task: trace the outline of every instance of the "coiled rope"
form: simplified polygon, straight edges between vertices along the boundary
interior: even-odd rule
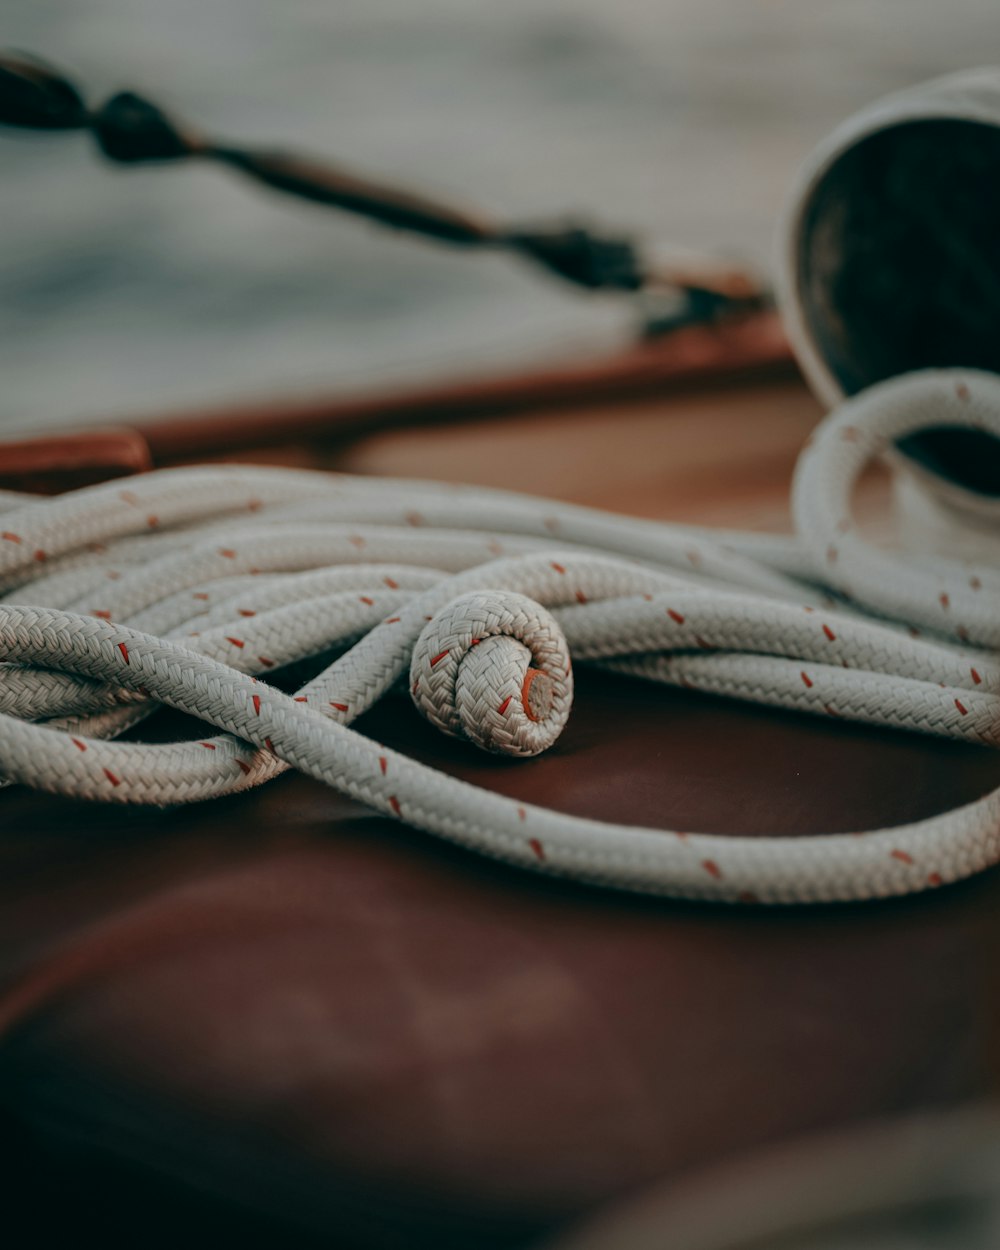
[[[554,742],[571,711],[572,660],[595,662],[642,678],[819,714],[1000,746],[1000,568],[876,548],[851,519],[851,492],[864,468],[902,437],[922,429],[973,426],[1000,437],[1000,378],[970,371],[937,371],[885,382],[845,405],[819,427],[800,457],[793,490],[794,537],[719,532],[636,520],[509,493],[418,482],[236,466],[158,471],[45,500],[0,495],[0,773],[6,780],[85,799],[168,805],[219,796],[260,784],[291,766],[411,825],[523,867],[630,890],[690,898],[789,903],[883,897],[939,885],[987,868],[1000,856],[1000,790],[944,815],[893,828],[801,838],[746,838],[621,826],[567,816],[472,787],[389,750],[347,727],[393,686],[405,681],[419,710],[438,729],[499,753],[533,756]],[[152,745],[114,739],[163,703],[193,714],[219,731],[202,740]],[[343,653],[293,696],[265,680],[283,665],[345,647]]]

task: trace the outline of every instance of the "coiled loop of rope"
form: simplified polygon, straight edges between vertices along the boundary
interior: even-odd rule
[[[414,649],[410,672],[412,700],[427,719],[445,733],[470,740],[487,751],[526,757],[541,753],[555,742],[569,717],[572,700],[572,676],[569,649],[561,629],[550,613],[528,597],[510,592],[501,595],[479,592],[456,597],[425,626]]]
[[[1000,570],[981,570],[940,561],[931,572],[926,559],[910,560],[867,543],[850,518],[851,493],[864,468],[905,435],[917,430],[976,429],[1000,438],[1000,379],[991,374],[960,370],[940,370],[907,375],[872,387],[858,400],[845,405],[822,425],[800,462],[794,483],[793,504],[797,529],[826,583],[885,616],[984,647],[1000,649],[1000,614],[996,596],[1000,591]],[[830,454],[830,447],[838,445],[838,454]],[[863,418],[877,412],[877,421]]]
[[[0,496],[0,773],[6,780],[91,800],[168,804],[217,797],[265,782],[292,766],[414,826],[524,867],[641,892],[730,901],[803,902],[879,897],[937,886],[989,867],[1000,855],[1000,789],[954,811],[907,825],[802,838],[745,838],[602,823],[535,807],[457,781],[355,733],[349,724],[401,681],[432,725],[492,751],[530,757],[554,741],[571,711],[572,657],[651,680],[819,714],[1000,746],[1000,557],[974,564],[872,545],[849,512],[853,485],[870,461],[915,430],[971,424],[1000,438],[1000,379],[970,371],[942,371],[886,382],[845,405],[816,431],[795,472],[793,537],[711,531],[639,521],[498,491],[235,466],[162,471],[46,500]],[[118,737],[162,704],[180,708],[215,728],[203,739],[152,746]],[[343,653],[294,694],[284,694],[267,679],[285,665],[333,650]]]

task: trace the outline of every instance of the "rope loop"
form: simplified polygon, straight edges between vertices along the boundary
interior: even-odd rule
[[[889,453],[900,440],[925,431],[974,431],[1000,439],[1000,377],[970,368],[917,371],[876,384],[847,402],[819,426],[797,463],[792,500],[797,533],[826,583],[870,611],[934,632],[964,646],[1000,648],[1000,618],[995,607],[1000,578],[996,567],[936,558],[931,553],[882,548],[873,544],[857,526],[851,512],[852,494],[865,468]]]
[[[514,592],[489,590],[460,595],[434,616],[421,633],[411,659],[410,686],[414,704],[431,723],[451,736],[467,739],[486,751],[520,757],[539,755],[556,741],[569,717],[573,688],[569,648],[562,631],[552,615],[529,597]]]
[[[568,797],[553,785],[554,811],[467,783],[368,738],[351,727],[381,698],[407,681],[420,712],[441,730],[495,753],[530,758],[553,744],[566,722],[574,693],[570,657],[616,674],[808,714],[996,747],[1000,742],[1000,550],[992,496],[976,500],[976,525],[958,510],[939,547],[904,533],[898,547],[881,547],[851,513],[852,487],[867,466],[917,429],[968,430],[1000,438],[1000,378],[969,370],[941,370],[883,382],[825,420],[801,456],[794,487],[795,536],[698,529],[600,513],[568,504],[483,488],[234,465],[156,471],[46,499],[0,493],[0,781],[108,803],[186,803],[238,793],[295,767],[391,818],[525,868],[638,892],[743,903],[799,903],[876,898],[934,888],[1000,863],[1000,787],[964,806],[904,824],[810,836],[745,837],[675,828],[667,794],[660,829],[598,821],[560,809]],[[172,743],[135,741],[121,735],[165,703],[204,722],[196,737]],[[287,694],[296,665],[307,661],[315,674]]]

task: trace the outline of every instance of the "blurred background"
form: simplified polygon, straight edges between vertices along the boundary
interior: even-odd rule
[[[1000,59],[995,0],[477,0],[4,0],[3,41],[64,66],[97,99],[130,86],[220,136],[323,153],[373,174],[457,199],[514,220],[577,214],[640,233],[654,244],[710,249],[767,267],[775,223],[796,165],[831,127],[871,98],[920,79]],[[253,189],[216,168],[111,168],[83,135],[31,136],[0,131],[0,430],[127,417],[237,398],[356,389],[522,364],[627,338],[635,315],[619,297],[586,297],[504,257],[461,254]]]

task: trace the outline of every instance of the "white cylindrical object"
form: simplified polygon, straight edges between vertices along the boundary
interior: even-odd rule
[[[1000,68],[984,68],[953,75],[915,86],[876,102],[841,125],[807,161],[795,183],[779,232],[776,283],[785,327],[806,379],[828,408],[881,380],[914,370],[963,366],[1000,373],[1000,231],[994,228],[1000,201]],[[904,515],[913,515],[913,499],[933,497],[933,513],[992,529],[1000,519],[1000,453],[986,435],[971,430],[956,442],[954,434],[925,436],[903,445],[895,461],[913,489],[903,490]]]

